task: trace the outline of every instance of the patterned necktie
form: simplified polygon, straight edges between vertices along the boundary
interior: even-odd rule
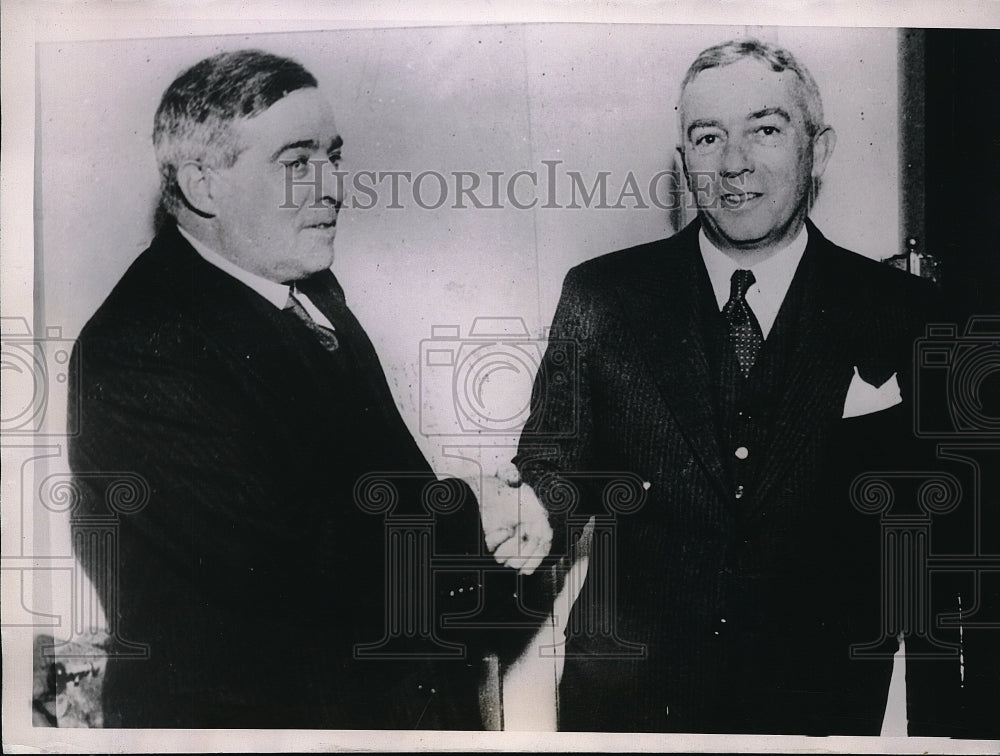
[[[339,348],[339,341],[333,330],[316,322],[295,297],[293,288],[289,293],[288,301],[283,311],[294,316],[310,329],[327,351],[334,352]]]
[[[745,299],[746,292],[756,279],[750,270],[739,269],[733,272],[731,280],[731,295],[721,312],[728,322],[730,336],[742,374],[747,377],[757,358],[764,341],[761,328],[754,314]]]
[[[337,354],[343,368],[349,365],[354,379],[355,400],[367,412],[372,412],[370,419],[374,424],[383,423],[385,428],[397,428],[402,422],[379,359],[370,339],[348,306],[343,290],[332,271],[327,269],[296,282],[295,285],[335,327],[341,345]],[[378,413],[382,420],[377,420],[374,413]]]

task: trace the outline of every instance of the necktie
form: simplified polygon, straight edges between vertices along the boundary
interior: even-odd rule
[[[294,316],[310,329],[327,351],[333,352],[339,348],[339,341],[333,330],[318,323],[314,320],[296,298],[293,291],[290,291],[288,301],[283,311]]]
[[[337,353],[343,368],[349,366],[353,376],[354,401],[367,412],[374,413],[368,417],[375,427],[386,428],[398,428],[402,422],[376,352],[368,336],[347,305],[343,290],[332,271],[327,269],[296,282],[295,287],[302,292],[335,327],[341,345]],[[376,412],[382,420],[374,418]]]
[[[745,299],[746,292],[756,279],[750,270],[739,269],[733,272],[731,280],[731,294],[722,311],[729,325],[730,340],[733,345],[742,374],[747,377],[756,360],[764,341],[762,331],[754,314]]]

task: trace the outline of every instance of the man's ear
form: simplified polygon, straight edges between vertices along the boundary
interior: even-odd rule
[[[211,169],[193,161],[187,161],[179,167],[177,173],[177,183],[186,203],[191,210],[205,217],[213,217],[216,213],[216,205],[214,193],[215,173]]]
[[[827,164],[834,150],[836,143],[836,134],[832,127],[826,125],[813,139],[813,154],[812,177],[817,180],[822,177]]]

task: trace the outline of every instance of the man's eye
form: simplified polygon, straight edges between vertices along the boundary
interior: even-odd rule
[[[335,153],[331,153],[328,155],[328,159],[335,167],[339,165],[342,158],[341,153],[337,152]]]
[[[724,135],[717,132],[705,132],[707,133],[695,134],[693,139],[693,143],[695,151],[700,154],[709,154],[719,149],[722,145],[724,141]]]
[[[307,171],[309,166],[310,160],[308,155],[301,155],[296,158],[284,161],[283,160],[286,170],[300,176],[305,174]]]
[[[776,145],[782,137],[782,132],[779,127],[771,125],[759,126],[755,131],[755,137],[758,142],[765,145]]]

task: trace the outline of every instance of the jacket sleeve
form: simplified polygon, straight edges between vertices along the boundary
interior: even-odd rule
[[[81,499],[73,519],[111,515],[122,473],[138,483],[137,498],[126,513],[117,514],[119,543],[123,559],[149,550],[156,564],[166,564],[222,601],[298,601],[281,579],[296,562],[315,572],[310,544],[302,541],[309,529],[303,526],[290,470],[280,476],[275,450],[281,448],[280,428],[259,426],[260,415],[218,366],[214,355],[206,348],[168,349],[155,334],[142,336],[105,331],[80,338],[69,365],[76,389],[70,398],[70,412],[76,415],[80,434],[70,441],[70,462]],[[81,558],[88,573],[96,568]]]
[[[564,555],[572,544],[567,544],[567,520],[586,520],[594,511],[595,482],[585,475],[595,467],[597,454],[593,413],[593,389],[590,364],[594,356],[595,333],[599,320],[594,293],[585,272],[578,266],[567,274],[553,320],[549,341],[533,386],[530,416],[521,435],[515,462],[524,482],[531,486],[548,513],[554,532],[552,555]]]

